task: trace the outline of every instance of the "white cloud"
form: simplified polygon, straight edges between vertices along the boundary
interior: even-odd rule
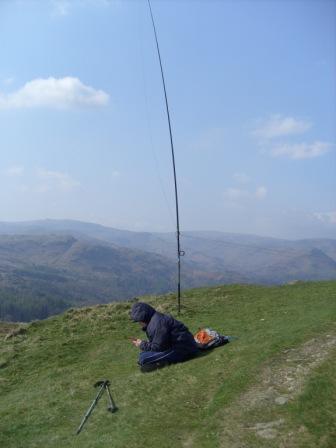
[[[53,15],[58,16],[66,16],[69,14],[70,8],[70,2],[66,0],[54,0],[52,1],[53,11]]]
[[[24,172],[24,167],[20,165],[16,165],[9,167],[5,172],[6,175],[12,177],[22,176],[22,175]]]
[[[36,191],[41,193],[46,192],[52,190],[59,190],[65,192],[70,191],[80,186],[79,182],[66,173],[55,171],[48,170],[44,169],[40,169],[37,173],[37,176],[40,181],[43,181],[36,187]]]
[[[257,199],[261,199],[265,198],[267,194],[267,189],[265,188],[267,187],[261,186],[257,188],[255,192],[255,196]]]
[[[28,82],[20,89],[15,92],[8,94],[0,93],[0,109],[36,108],[37,107],[60,108],[80,107],[103,106],[107,104],[109,100],[109,96],[105,91],[95,89],[82,83],[78,78],[72,77],[56,78],[50,77],[46,79],[39,78]]]
[[[267,194],[267,189],[263,186],[259,186],[261,187],[257,187],[255,191],[249,191],[251,190],[230,187],[224,191],[224,196],[227,200],[232,201],[237,201],[249,199],[250,200],[254,199],[261,200],[265,198]]]
[[[251,180],[249,176],[248,176],[244,173],[236,173],[233,175],[233,179],[237,182],[242,184],[246,184],[247,183]]]
[[[235,188],[229,187],[231,188],[226,189],[224,193],[225,198],[231,200],[237,200],[243,198],[245,198],[249,196],[249,192],[245,190],[237,188]]]
[[[50,0],[51,6],[51,15],[55,17],[65,17],[72,13],[80,7],[90,6],[93,7],[104,7],[113,6],[115,10],[117,5],[122,2],[122,0],[116,1],[118,0]]]
[[[13,165],[2,172],[7,176],[14,178],[17,183],[16,188],[22,193],[28,192],[35,193],[58,192],[69,192],[78,188],[81,184],[69,174],[64,172],[50,170],[43,168],[38,169],[33,172],[20,165]]]
[[[330,211],[332,212],[317,213],[319,212],[313,214],[318,220],[328,224],[336,224],[336,211]]]
[[[315,158],[323,155],[329,151],[333,145],[331,143],[318,141],[310,144],[305,143],[293,144],[285,144],[279,145],[273,148],[270,153],[274,157],[286,157],[297,160],[304,159]]]
[[[258,138],[266,140],[292,135],[302,134],[312,127],[312,123],[311,122],[290,117],[286,117],[279,115],[274,115],[269,118],[263,122],[253,131],[253,135]]]
[[[6,78],[2,80],[3,84],[8,86],[12,84],[14,82],[14,78],[13,77],[9,77],[7,78]]]

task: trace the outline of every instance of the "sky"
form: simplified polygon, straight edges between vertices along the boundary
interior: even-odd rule
[[[157,29],[170,107],[175,150],[181,230],[214,230],[286,238],[336,238],[336,0],[248,0],[177,0],[151,0]],[[160,70],[147,0],[83,0],[0,0],[0,221],[18,221],[42,219],[74,219],[137,231],[175,231],[174,188],[170,144]]]

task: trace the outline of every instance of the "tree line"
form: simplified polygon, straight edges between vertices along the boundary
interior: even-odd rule
[[[44,319],[52,315],[60,313],[71,306],[63,300],[46,297],[35,297],[19,296],[6,292],[0,291],[0,321],[23,322],[28,322],[33,320]]]

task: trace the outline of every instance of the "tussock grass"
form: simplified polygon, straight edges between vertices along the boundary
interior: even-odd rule
[[[244,397],[249,397],[262,383],[264,369],[280,368],[288,350],[297,350],[309,365],[309,353],[299,349],[310,340],[323,341],[329,335],[336,336],[336,282],[320,282],[271,287],[240,285],[195,289],[184,293],[181,318],[193,332],[203,326],[210,326],[225,334],[239,336],[236,341],[190,361],[147,374],[141,374],[136,365],[137,351],[129,342],[129,336],[142,337],[142,333],[138,326],[129,320],[130,303],[116,303],[69,310],[62,315],[29,324],[24,332],[5,340],[5,331],[0,332],[0,446],[8,448],[48,447],[52,448],[85,447],[91,448],[118,447],[189,447],[202,448],[246,446],[251,447],[331,447],[336,425],[335,375],[335,353],[332,347],[310,369],[298,394],[292,394],[286,403],[277,406],[272,400],[260,402],[257,406],[247,406]],[[75,437],[75,430],[96,393],[91,385],[100,378],[110,378],[112,393],[119,409],[116,414],[106,412],[107,398],[102,398],[80,435]],[[174,295],[141,298],[164,312],[177,313]]]

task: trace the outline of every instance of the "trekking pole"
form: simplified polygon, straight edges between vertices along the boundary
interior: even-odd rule
[[[94,386],[95,387],[101,386],[95,398],[91,404],[88,410],[84,416],[79,427],[78,428],[76,432],[77,436],[80,433],[83,427],[100,399],[104,392],[104,390],[106,390],[109,398],[109,404],[108,409],[111,413],[116,412],[117,408],[114,402],[111,394],[109,388],[110,383],[109,380],[103,380],[95,383]]]
[[[116,412],[117,410],[117,408],[115,404],[111,394],[110,391],[109,387],[110,383],[108,382],[105,387],[108,395],[109,401],[109,405],[107,409],[109,411],[112,413]]]

